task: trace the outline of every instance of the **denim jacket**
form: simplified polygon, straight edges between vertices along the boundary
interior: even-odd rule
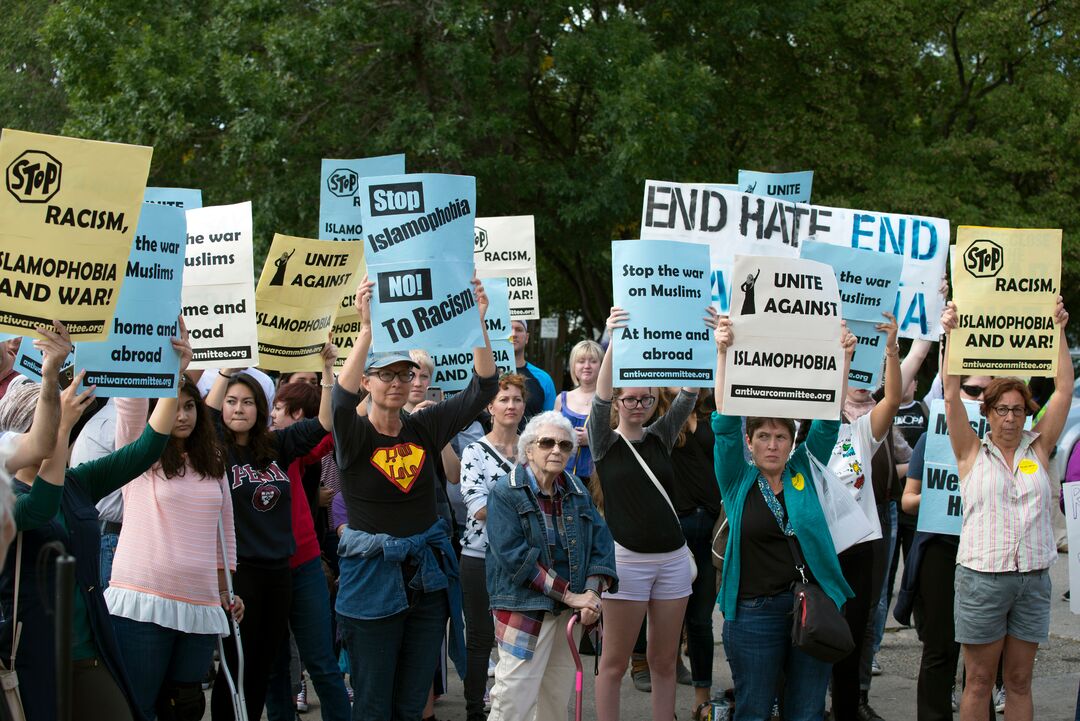
[[[486,578],[491,608],[518,611],[533,610],[556,611],[556,601],[528,587],[538,562],[550,567],[552,563],[546,539],[541,510],[524,466],[519,466],[498,481],[488,496],[487,509],[488,551],[486,558]],[[607,590],[614,592],[618,588],[613,539],[607,526],[596,510],[586,489],[574,475],[564,473],[563,479],[566,489],[562,508],[570,566],[569,589],[575,593],[583,593],[588,576],[608,576],[612,584]]]
[[[449,528],[442,518],[422,533],[407,537],[396,537],[385,533],[373,534],[346,527],[339,541],[339,588],[335,606],[337,613],[359,620],[373,620],[388,617],[404,611],[409,607],[401,565],[407,558],[417,565],[417,570],[409,584],[411,588],[424,593],[446,590],[450,611],[450,630],[448,653],[462,678],[465,669],[464,625],[458,564],[449,536]]]

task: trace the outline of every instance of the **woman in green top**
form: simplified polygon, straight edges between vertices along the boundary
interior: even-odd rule
[[[733,342],[730,318],[722,317],[715,332],[718,351],[715,398],[718,411],[712,415],[716,475],[728,517],[730,530],[718,603],[724,615],[723,641],[735,686],[735,720],[768,720],[783,677],[782,717],[790,721],[822,719],[831,666],[792,647],[790,636],[794,598],[790,587],[799,576],[789,538],[797,544],[806,562],[808,579],[811,575],[839,608],[853,593],[844,579],[814,485],[810,453],[823,464],[829,460],[839,427],[839,421],[813,420],[807,441],[792,453],[795,431],[794,422],[784,418],[747,417],[745,442],[751,453],[752,463],[744,461],[739,417],[722,415],[726,352]],[[844,379],[857,340],[844,326],[840,337],[845,352]],[[743,566],[754,570],[742,575]]]
[[[158,461],[170,437],[176,417],[177,397],[159,399],[140,439],[101,458],[66,469],[71,429],[93,399],[94,386],[78,393],[84,375],[81,371],[62,393],[60,419],[53,453],[39,466],[17,470],[14,488],[16,496],[15,519],[22,543],[12,545],[0,579],[0,596],[5,622],[0,628],[0,658],[9,659],[13,634],[11,619],[15,614],[21,629],[16,664],[27,721],[53,721],[57,715],[56,663],[53,615],[45,613],[55,597],[53,563],[43,566],[44,579],[38,577],[37,557],[44,545],[58,543],[75,558],[75,596],[73,600],[72,696],[70,705],[73,719],[107,719],[119,721],[141,718],[134,704],[99,578],[100,534],[96,502],[140,475]],[[181,322],[182,338],[172,340],[183,373],[192,357],[186,330]],[[17,612],[13,607],[16,566],[21,566]],[[39,597],[39,588],[45,588],[47,595]],[[24,432],[28,429],[3,429]]]

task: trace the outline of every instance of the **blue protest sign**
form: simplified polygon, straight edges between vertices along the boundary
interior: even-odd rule
[[[42,371],[43,354],[31,345],[34,339],[29,337],[23,337],[13,366],[18,373],[36,382],[40,383],[42,379],[41,371]],[[61,372],[65,371],[71,367],[74,361],[74,354],[69,354],[62,367]]]
[[[649,385],[707,387],[713,385],[716,362],[716,350],[712,335],[701,320],[710,302],[709,249],[701,244],[650,240],[612,241],[612,275],[614,304],[630,312],[627,327],[615,332],[613,339],[613,379],[616,386],[638,386]]]
[[[739,169],[738,177],[738,189],[742,192],[763,195],[791,202],[809,203],[811,197],[813,170],[783,173],[774,173]]]
[[[405,154],[397,154],[370,158],[350,159],[323,159],[321,167],[319,222],[318,238],[326,240],[358,240],[363,238],[361,210],[366,199],[359,192],[361,178],[403,174],[405,170]]]
[[[157,187],[147,187],[144,194],[143,202],[179,208],[183,210],[201,208],[203,207],[201,189]]]
[[[436,262],[419,260],[369,266],[369,276],[376,282],[371,303],[373,348],[377,352],[422,348],[431,351],[435,349],[457,350],[483,346],[483,337],[471,279],[475,270],[471,262],[453,261]]]
[[[473,353],[469,350],[456,350],[430,353],[435,366],[431,386],[440,388],[446,398],[455,395],[466,388],[473,373]],[[492,348],[499,375],[516,372],[512,342],[508,340],[491,340]]]
[[[880,383],[880,376],[884,358],[886,333],[875,330],[875,326],[885,321],[882,312],[893,312],[904,262],[900,256],[880,254],[865,250],[808,240],[803,243],[801,257],[824,263],[832,267],[836,275],[842,303],[842,313],[851,331],[858,339],[858,345],[849,370],[849,385],[858,388],[876,389]]]
[[[79,344],[76,350],[77,369],[86,370],[85,385],[97,385],[97,395],[104,397],[166,397],[175,394],[179,360],[171,345],[171,338],[180,336],[178,320],[180,314],[187,227],[184,211],[174,207],[150,204],[143,207],[127,266],[116,313],[110,325],[110,335],[106,341]]]

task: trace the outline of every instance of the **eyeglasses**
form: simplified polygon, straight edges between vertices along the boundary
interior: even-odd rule
[[[622,397],[618,400],[625,409],[643,408],[646,409],[652,408],[656,401],[656,397],[652,395],[647,395],[639,397]]]
[[[553,449],[557,445],[559,450],[564,453],[569,454],[573,448],[573,443],[569,440],[559,440],[549,437],[540,437],[535,442],[536,446],[542,450],[549,451]]]
[[[975,385],[961,384],[961,390],[966,394],[973,397],[979,397],[985,390],[986,386]]]
[[[369,376],[374,376],[386,383],[391,383],[396,379],[403,383],[408,383],[413,381],[415,377],[415,371],[410,369],[405,371],[396,372],[386,369],[379,369],[369,373]]]
[[[1026,416],[1026,408],[1022,406],[1008,406],[1001,405],[992,407],[994,411],[998,416],[1005,417],[1011,414],[1020,417]]]

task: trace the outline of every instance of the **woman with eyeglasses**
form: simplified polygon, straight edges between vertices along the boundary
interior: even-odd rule
[[[956,642],[953,618],[955,565],[959,538],[955,535],[917,531],[905,561],[905,568],[893,615],[905,626],[911,625],[913,610],[916,628],[923,646],[917,685],[917,718],[921,721],[952,721],[952,692],[960,649]],[[917,517],[920,506],[927,436],[924,432],[914,445],[908,466],[906,483],[901,501],[904,512]],[[985,389],[993,379],[988,376],[960,376],[960,399],[973,402],[981,401]]]
[[[446,522],[436,514],[436,458],[455,435],[473,421],[498,390],[497,368],[485,330],[483,347],[473,348],[475,373],[467,389],[451,398],[409,414],[403,412],[418,365],[408,354],[391,352],[367,356],[372,341],[370,303],[374,282],[365,277],[357,288],[356,305],[362,322],[354,345],[333,389],[333,435],[348,523],[339,540],[339,588],[336,607],[353,674],[354,720],[421,719],[448,619],[451,623],[449,654],[459,671],[465,668],[461,599],[457,565]],[[488,300],[480,281],[472,279],[482,328]],[[362,390],[371,396],[366,416],[356,413]]]
[[[596,714],[600,721],[618,721],[621,683],[643,621],[647,617],[647,659],[651,675],[653,721],[668,721],[673,715],[675,702],[676,660],[687,601],[692,589],[691,563],[681,524],[671,504],[676,479],[670,453],[682,426],[696,407],[697,388],[682,388],[667,413],[647,425],[654,415],[658,389],[649,387],[613,387],[612,350],[629,318],[629,312],[614,306],[606,323],[611,339],[602,361],[591,411],[586,425],[603,500],[605,517],[615,542],[615,555],[621,579],[619,591],[609,595],[605,602],[605,631],[595,693]],[[716,311],[709,306],[704,325],[711,330],[716,324]]]
[[[1031,679],[1037,646],[1049,638],[1051,584],[1048,570],[1058,555],[1050,516],[1054,500],[1048,473],[1050,455],[1064,426],[1071,403],[1074,373],[1064,330],[1069,318],[1059,295],[1054,313],[1059,351],[1055,389],[1033,431],[1024,431],[1025,418],[1036,409],[1026,384],[1017,378],[997,377],[985,388],[981,409],[990,429],[982,441],[971,427],[960,397],[960,377],[946,373],[943,377],[947,426],[957,463],[963,510],[955,580],[955,639],[962,645],[967,683],[960,705],[960,721],[985,719],[1000,657],[1006,692],[1005,716],[1011,720],[1033,718]],[[946,359],[951,352],[949,336],[958,323],[958,306],[950,301],[942,315],[942,326],[947,338]]]
[[[517,442],[517,464],[512,472],[500,478],[487,496],[487,586],[500,653],[491,694],[492,706],[488,721],[514,721],[564,719],[572,687],[575,664],[564,632],[573,613],[579,613],[582,625],[596,624],[602,611],[601,595],[617,587],[614,550],[610,531],[592,504],[589,493],[580,479],[564,470],[577,445],[572,423],[558,412],[548,411],[531,418]]]

